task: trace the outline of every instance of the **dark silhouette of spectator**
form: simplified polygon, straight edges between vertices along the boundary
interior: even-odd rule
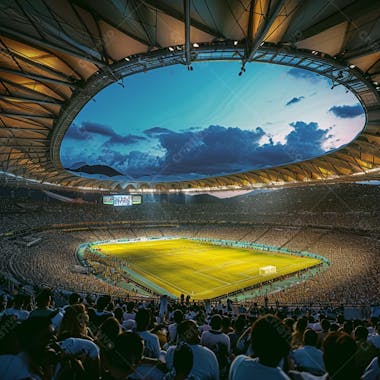
[[[258,379],[290,379],[279,366],[280,361],[288,355],[290,347],[290,336],[288,330],[278,317],[269,314],[259,318],[252,326],[251,335],[251,347],[254,354],[252,358],[244,355],[240,355],[232,362],[229,375],[229,380]]]

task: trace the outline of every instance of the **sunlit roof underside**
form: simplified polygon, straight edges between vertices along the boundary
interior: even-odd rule
[[[150,189],[164,191],[179,189],[228,188],[292,184],[308,181],[347,181],[380,178],[380,100],[376,82],[380,82],[380,4],[371,0],[349,1],[258,0],[205,1],[201,0],[96,2],[77,0],[51,3],[43,0],[32,1],[1,1],[0,11],[0,171],[43,183],[69,187],[103,189]],[[192,62],[210,59],[238,59],[244,62],[256,61],[279,63],[309,69],[329,77],[337,84],[346,86],[357,95],[366,111],[367,123],[362,133],[348,146],[319,158],[280,167],[200,180],[169,183],[131,183],[95,180],[76,176],[64,170],[59,159],[59,150],[63,135],[82,106],[103,87],[127,75],[179,62],[189,66]]]

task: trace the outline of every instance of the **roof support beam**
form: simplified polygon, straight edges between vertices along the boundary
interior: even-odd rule
[[[183,22],[185,21],[182,12],[176,10],[170,7],[159,1],[155,0],[141,0],[146,4],[160,11],[165,14],[178,20]],[[223,37],[218,31],[207,26],[191,18],[190,22],[193,27],[206,33],[216,37]]]
[[[43,115],[27,114],[21,113],[5,112],[1,112],[0,110],[0,116],[9,117],[17,117],[35,119],[52,119],[56,116],[52,115]]]
[[[259,26],[256,35],[256,37],[252,40],[250,50],[247,59],[248,61],[252,60],[254,55],[260,46],[269,30],[274,22],[286,1],[287,0],[277,0],[277,3],[273,6],[273,10],[271,13],[269,8],[268,11],[263,20]]]
[[[329,16],[305,30],[301,30],[299,34],[302,40],[311,37],[320,33],[336,25],[345,21],[353,24],[353,20],[360,18],[362,15],[369,14],[373,8],[374,11],[378,7],[378,3],[374,1],[370,0],[366,0],[362,1],[354,1],[350,3],[347,7],[341,8],[332,1],[327,2],[330,7],[335,7],[336,11]]]
[[[190,0],[184,0],[184,4],[185,24],[185,56],[186,64],[188,67],[191,65],[191,61],[190,40]]]
[[[34,98],[30,98],[22,96],[4,95],[0,94],[0,100],[14,101],[18,102],[35,103],[40,104],[57,105],[61,105],[62,103],[61,101],[55,100],[51,100]]]
[[[379,45],[380,47],[380,39],[378,39],[374,41],[370,40],[363,46],[354,50],[350,51],[347,52],[342,55],[344,59],[348,60],[349,59],[354,59],[358,58],[378,52],[380,50]]]
[[[118,24],[109,19],[104,15],[100,15],[95,9],[88,6],[81,0],[72,0],[71,3],[75,4],[79,7],[88,12],[93,16],[96,21],[102,21],[109,25],[120,32],[133,39],[144,45],[149,46],[149,42],[138,36],[128,31],[121,28],[122,23]],[[123,21],[123,23],[127,23],[128,19],[126,17]]]
[[[50,130],[48,129],[42,129],[30,128],[12,127],[7,126],[5,127],[0,127],[0,131],[5,130],[16,131],[26,131],[34,133],[38,133],[44,135],[49,134]]]
[[[51,49],[70,55],[75,57],[89,62],[95,65],[102,67],[106,65],[101,61],[87,54],[75,51],[55,44],[23,33],[7,27],[0,25],[0,34],[1,34],[9,38],[13,39],[22,43],[28,43],[38,49],[44,48]]]
[[[52,104],[60,104],[63,102],[52,96],[49,96],[41,92],[36,90],[20,84],[7,79],[1,78],[0,77],[0,82],[6,83],[10,86],[17,88],[23,91],[24,92],[28,92],[32,94],[36,94],[36,95],[39,99],[43,99],[48,100],[52,102]],[[66,99],[63,96],[62,99]],[[10,92],[9,89],[8,92]]]
[[[51,68],[51,67],[47,66],[22,55],[13,51],[8,48],[1,48],[0,46],[0,52],[8,55],[17,60],[23,61],[24,62],[31,66],[33,66],[39,69],[52,74],[53,75],[59,76],[62,78],[69,79],[73,81],[75,80],[75,78],[64,73]]]
[[[78,86],[74,83],[61,80],[47,77],[36,74],[28,73],[23,71],[10,69],[6,68],[0,67],[0,72],[6,73],[23,77],[35,80],[66,86],[68,86],[72,88],[78,88]]]

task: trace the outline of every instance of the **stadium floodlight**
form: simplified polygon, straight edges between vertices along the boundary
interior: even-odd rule
[[[124,60],[129,62],[130,60],[130,58],[129,57],[125,57]]]
[[[173,47],[169,46],[168,49],[169,51],[173,52],[175,49]]]
[[[236,39],[234,42],[234,46],[238,45],[238,41]]]
[[[357,66],[353,64],[349,65],[350,70],[351,69],[353,69]]]
[[[195,48],[199,48],[199,44],[197,43],[193,43],[193,47]]]

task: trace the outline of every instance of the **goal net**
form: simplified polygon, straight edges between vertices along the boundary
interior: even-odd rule
[[[272,274],[277,272],[276,266],[268,265],[270,266],[267,266],[259,268],[259,274],[261,275],[265,275]]]

